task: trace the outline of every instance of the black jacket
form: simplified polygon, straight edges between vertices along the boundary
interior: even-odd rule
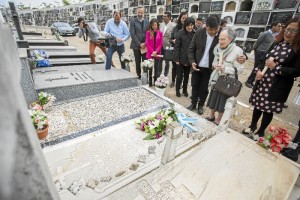
[[[294,83],[294,78],[300,76],[300,52],[297,53],[297,54],[293,51],[292,50],[290,54],[288,57],[284,62],[281,69],[282,73],[281,75],[276,75],[272,83],[271,90],[270,88],[269,95],[269,100],[272,101],[285,103],[287,99],[292,88]]]
[[[179,32],[180,31],[182,30],[182,27],[178,25],[176,25],[173,29],[172,34],[171,32],[170,43],[172,46],[176,46],[175,45],[173,41],[175,39],[176,39]]]
[[[190,46],[188,50],[188,58],[191,66],[194,61],[198,65],[203,56],[203,55],[205,51],[207,37],[207,33],[205,28],[203,28],[197,30],[194,36]],[[214,59],[214,56],[213,51],[216,45],[218,44],[219,34],[214,37],[214,38],[211,46],[209,50],[209,68],[212,73],[212,63]]]
[[[176,40],[174,52],[175,58],[174,62],[179,62],[184,65],[188,65],[189,67],[188,53],[187,49],[188,49],[195,33],[194,29],[191,33],[190,31],[190,33],[184,30],[181,30],[177,35]]]

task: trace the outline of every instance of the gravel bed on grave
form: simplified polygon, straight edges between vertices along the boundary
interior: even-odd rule
[[[52,145],[61,142],[107,127],[131,119],[168,107],[169,105],[167,101],[160,98],[156,95],[143,88],[133,88],[92,97],[92,98],[83,99],[71,102],[53,106],[51,110],[48,113],[50,123],[49,130],[49,135],[44,142],[44,146]]]

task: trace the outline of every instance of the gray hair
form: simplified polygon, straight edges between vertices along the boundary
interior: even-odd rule
[[[144,6],[140,5],[136,8],[138,9],[142,9],[140,8],[144,9]]]
[[[228,35],[229,39],[230,38],[233,42],[237,36],[236,32],[235,31],[232,27],[226,27],[224,28],[223,28],[221,32],[222,32],[226,31]]]

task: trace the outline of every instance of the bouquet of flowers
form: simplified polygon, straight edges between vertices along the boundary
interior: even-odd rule
[[[48,125],[48,118],[46,114],[46,113],[41,110],[29,110],[29,113],[31,117],[33,124],[35,128],[35,129],[40,130],[41,130],[45,129]]]
[[[126,63],[133,62],[133,55],[132,54],[126,55],[122,54],[121,59],[121,61]]]
[[[169,80],[168,82],[168,77],[163,76],[165,75],[160,75],[159,79],[158,77],[157,80],[155,82],[155,86],[159,88],[166,88],[167,84],[168,86]]]
[[[104,63],[106,60],[106,56],[103,54],[102,54],[98,56],[100,63]]]
[[[147,72],[147,70],[152,69],[154,66],[154,60],[152,59],[147,59],[149,60],[145,60],[141,63],[141,67],[142,67],[144,72]]]
[[[278,127],[272,126],[271,125],[269,129],[270,133],[264,137],[256,137],[256,139],[254,135],[254,140],[257,140],[257,144],[261,146],[266,149],[270,149],[274,152],[280,153],[283,148],[288,146],[290,143],[292,138],[290,134],[288,133],[286,129]]]
[[[167,126],[168,125],[173,122],[178,120],[174,109],[172,105],[171,108],[167,110],[163,110],[159,111],[156,115],[145,118],[143,118],[136,122],[137,128],[149,134],[144,138],[144,140],[148,140],[157,139],[161,137],[165,134]]]
[[[39,98],[38,103],[39,105],[43,106],[47,105],[48,106],[52,106],[52,105],[56,99],[54,95],[49,94],[45,92],[41,92],[39,93],[38,94],[38,100]]]

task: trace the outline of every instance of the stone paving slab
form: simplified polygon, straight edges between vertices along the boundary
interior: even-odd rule
[[[44,148],[44,153],[54,180],[57,184],[64,183],[65,186],[61,189],[59,193],[62,200],[66,199],[70,200],[77,199],[100,199],[121,188],[140,177],[150,172],[160,166],[161,157],[165,143],[165,140],[158,142],[158,140],[146,141],[142,139],[147,135],[135,127],[134,121],[141,117],[131,118],[124,122],[105,129],[102,129],[81,137],[62,143]],[[195,133],[188,133],[185,129],[177,144],[178,148],[176,152],[176,156],[180,154],[210,137],[215,133],[217,126],[199,117],[199,121],[195,125],[199,131]],[[88,183],[91,179],[100,183],[93,189],[86,187],[79,192],[77,196],[73,194],[67,189],[74,181]],[[188,115],[197,117],[197,115],[176,104],[175,108],[177,112],[184,113]],[[128,169],[132,163],[138,163],[139,165],[136,171]],[[148,154],[148,148],[155,145],[156,149],[154,154]],[[140,155],[144,155],[146,158],[145,163],[141,162],[137,162]],[[110,181],[106,182],[101,182],[102,177],[111,177]],[[154,114],[158,111],[148,114],[150,115]],[[140,116],[145,118],[145,115]],[[121,176],[116,176],[118,174]]]
[[[46,53],[51,52],[76,52],[77,50],[78,49],[72,46],[31,46],[27,49],[30,51],[39,50],[44,50]]]
[[[184,154],[169,164],[165,165],[110,195],[105,198],[107,200],[132,200],[143,199],[148,200],[159,199],[157,200],[166,199],[173,200],[197,199],[212,200],[216,199],[245,200],[252,200],[267,199],[280,200],[287,199],[292,200],[300,198],[300,188],[294,185],[299,175],[300,169],[300,165],[290,161],[281,155],[267,151],[259,146],[253,141],[232,130],[228,130],[218,134],[189,153]]]

